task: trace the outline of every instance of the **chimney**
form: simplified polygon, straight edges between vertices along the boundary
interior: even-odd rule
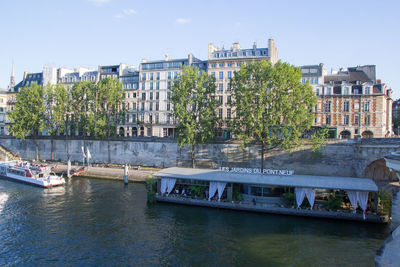
[[[141,61],[141,63],[146,63],[148,60],[145,58],[144,57]]]
[[[193,63],[193,55],[191,52],[188,56],[188,64],[190,67]]]
[[[253,50],[256,50],[257,48],[257,43],[255,42],[253,42]]]
[[[377,79],[377,83],[376,81],[377,84],[381,84],[381,79]]]
[[[168,61],[172,59],[172,58],[167,55],[169,54],[165,54],[165,61]]]
[[[233,52],[236,52],[240,50],[241,48],[239,42],[235,42],[234,44],[233,42],[233,47],[232,48]]]

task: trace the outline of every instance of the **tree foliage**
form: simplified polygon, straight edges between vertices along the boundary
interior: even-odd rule
[[[52,135],[56,135],[70,131],[74,136],[76,129],[81,134],[101,138],[115,136],[117,132],[117,125],[124,123],[125,113],[125,109],[124,105],[125,93],[120,82],[116,79],[104,78],[97,84],[93,82],[79,82],[74,84],[69,92],[63,85],[47,85],[44,87],[36,84],[23,88],[17,95],[17,101],[14,111],[9,115],[12,123],[10,129],[11,133],[18,138],[24,138],[30,135],[34,135],[45,129]]]
[[[273,65],[268,61],[260,61],[243,65],[239,71],[237,71],[231,81],[232,97],[232,104],[235,116],[232,122],[234,135],[245,144],[255,139],[261,144],[261,168],[263,168],[264,154],[266,149],[281,148],[289,151],[301,145],[301,137],[304,131],[310,128],[314,119],[313,108],[317,104],[317,99],[310,85],[301,83],[301,70],[287,63],[278,62]]]
[[[318,129],[315,132],[312,136],[311,139],[312,143],[312,147],[311,151],[313,152],[317,152],[320,148],[326,145],[326,141],[329,135],[329,128],[325,127],[324,128]]]
[[[22,88],[20,92],[18,93],[16,98],[17,102],[16,101],[13,111],[9,115],[10,120],[11,124],[10,127],[10,131],[12,135],[20,139],[24,139],[28,136],[32,135],[37,136],[38,132],[43,131],[45,124],[45,113],[44,94],[44,90],[42,86],[33,83],[32,85]]]
[[[173,113],[177,120],[177,141],[180,147],[187,145],[191,147],[192,167],[195,167],[195,151],[198,144],[204,144],[209,143],[214,140],[218,119],[216,112],[218,104],[215,98],[216,87],[214,78],[210,76],[205,72],[190,66],[183,66],[182,72],[174,82],[172,89],[171,101],[173,105]]]
[[[61,85],[52,85],[48,84],[48,85],[44,87],[44,93],[45,115],[45,127],[50,134],[54,136],[66,131],[66,125],[65,121],[69,105],[68,98],[68,93],[65,87]]]

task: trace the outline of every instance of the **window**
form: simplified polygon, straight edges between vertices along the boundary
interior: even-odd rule
[[[364,101],[364,110],[365,112],[369,112],[370,110],[370,101],[366,101],[365,103]]]
[[[318,87],[316,90],[316,95],[319,96],[320,92]]]
[[[212,64],[211,65],[212,68],[216,68],[216,64],[214,63]]]
[[[159,92],[156,92],[156,100],[159,100]]]
[[[224,67],[224,63],[219,63],[219,67]]]
[[[171,89],[171,81],[168,81],[167,85],[167,89]]]
[[[223,110],[221,107],[219,110],[219,118],[222,118],[223,114]]]
[[[343,111],[345,112],[349,112],[349,101],[344,101]]]
[[[171,99],[171,92],[167,92],[167,98],[168,100]]]
[[[357,126],[359,125],[359,116],[358,115],[354,115],[354,125]]]
[[[227,118],[231,118],[231,110],[229,107],[227,110]]]
[[[167,104],[167,111],[170,111],[171,110],[169,101]]]
[[[231,84],[229,82],[227,85],[227,91],[229,91],[230,93],[231,89]]]
[[[176,72],[174,72],[174,79],[176,79],[178,75],[178,73]]]
[[[344,122],[343,120],[344,124],[345,125],[349,125],[349,115],[344,115]]]
[[[212,72],[211,74],[215,79],[215,72]]]
[[[349,95],[349,87],[345,87],[344,90],[344,95]]]
[[[227,65],[228,67],[232,67],[234,65],[232,63],[228,63]]]
[[[142,76],[142,81],[145,81],[146,79],[146,73],[143,73]]]
[[[152,111],[153,109],[153,103],[149,103],[149,110]]]
[[[240,67],[241,66],[241,62],[237,62],[237,67]]]
[[[218,91],[221,92],[223,91],[223,84],[221,83],[220,82]]]
[[[142,100],[146,100],[146,93],[142,93]]]
[[[223,80],[223,72],[219,72],[219,80]]]
[[[141,111],[144,111],[145,107],[145,103],[143,101],[141,104]]]
[[[160,82],[156,82],[156,89],[159,90],[160,88]]]
[[[331,123],[331,117],[332,116],[328,115],[326,117],[326,125],[330,125]]]
[[[171,79],[171,72],[168,72],[168,79]]]
[[[157,80],[160,80],[160,74],[161,73],[157,72],[156,77]]]
[[[156,106],[156,111],[159,111],[159,103],[157,101]]]
[[[145,83],[143,81],[142,86],[142,90],[145,90]]]
[[[329,87],[327,89],[327,95],[331,95],[332,89],[333,88]]]
[[[150,82],[150,90],[153,90],[153,82]]]
[[[371,120],[371,116],[370,115],[366,115],[365,118],[365,125],[370,125]]]
[[[230,104],[231,104],[231,96],[227,96],[227,103]]]
[[[150,100],[153,100],[153,92],[150,92]]]
[[[219,96],[219,104],[222,105],[223,103],[223,96]]]
[[[358,89],[354,89],[354,94],[357,95],[359,94],[359,90]]]
[[[150,73],[150,80],[153,80],[153,73]]]
[[[331,101],[327,101],[324,105],[324,112],[330,112],[331,110]]]
[[[369,95],[370,93],[370,87],[366,87],[365,90],[365,95]]]
[[[232,71],[228,71],[228,79],[231,79],[232,77]]]

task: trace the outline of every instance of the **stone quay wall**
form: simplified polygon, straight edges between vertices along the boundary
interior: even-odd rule
[[[191,163],[190,149],[186,148],[180,148],[174,139],[160,138],[124,138],[104,140],[82,139],[70,139],[42,137],[36,140],[31,139],[21,140],[10,137],[1,137],[0,144],[10,151],[16,153],[24,159],[30,160],[35,158],[35,141],[38,145],[39,158],[43,160],[51,160],[53,151],[54,161],[67,162],[68,154],[73,162],[82,162],[81,146],[88,147],[92,156],[91,163],[109,163],[161,167],[171,167],[175,166],[190,167]],[[359,141],[335,140],[329,141],[327,145],[321,149],[319,153],[311,153],[311,146],[306,144],[297,150],[290,152],[279,150],[268,151],[265,156],[264,169],[275,169],[294,170],[295,174],[359,177],[363,177],[365,168],[374,161],[380,159],[391,152],[400,150],[400,139],[375,139],[370,141],[364,140]],[[205,168],[231,167],[260,168],[260,145],[254,144],[243,147],[236,141],[229,141],[199,146],[196,155],[196,167]]]

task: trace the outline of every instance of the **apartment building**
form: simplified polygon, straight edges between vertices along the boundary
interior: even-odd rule
[[[216,80],[216,85],[217,89],[216,96],[219,100],[220,106],[218,110],[218,116],[223,119],[231,118],[232,114],[231,108],[229,104],[231,100],[231,93],[230,80],[234,75],[234,73],[240,69],[241,65],[250,62],[265,60],[269,60],[273,63],[278,62],[278,53],[273,39],[268,39],[268,48],[258,48],[256,43],[254,43],[252,48],[246,49],[242,48],[238,42],[235,42],[230,49],[218,48],[212,44],[209,44],[208,49],[208,60],[207,64],[208,70],[208,74],[214,76]],[[218,135],[220,137],[227,138],[231,138],[232,134],[228,131],[223,123],[221,123],[219,128]]]
[[[315,108],[315,116],[313,127],[322,127],[326,126],[331,129],[330,133],[332,138],[346,139],[359,137],[366,138],[380,138],[392,136],[392,90],[387,87],[387,85],[376,79],[375,66],[371,65],[351,67],[327,74],[323,64],[311,65],[301,67],[303,83],[309,82],[318,98],[318,102]]]
[[[173,106],[170,101],[171,95],[171,90],[173,82],[181,71],[181,66],[190,66],[197,67],[201,70],[206,70],[206,63],[196,58],[190,53],[187,58],[175,59],[166,56],[164,60],[152,61],[143,60],[139,68],[139,72],[140,80],[138,94],[138,100],[136,108],[137,111],[135,119],[136,126],[133,126],[133,132],[140,136],[174,137],[176,125],[172,113]]]

